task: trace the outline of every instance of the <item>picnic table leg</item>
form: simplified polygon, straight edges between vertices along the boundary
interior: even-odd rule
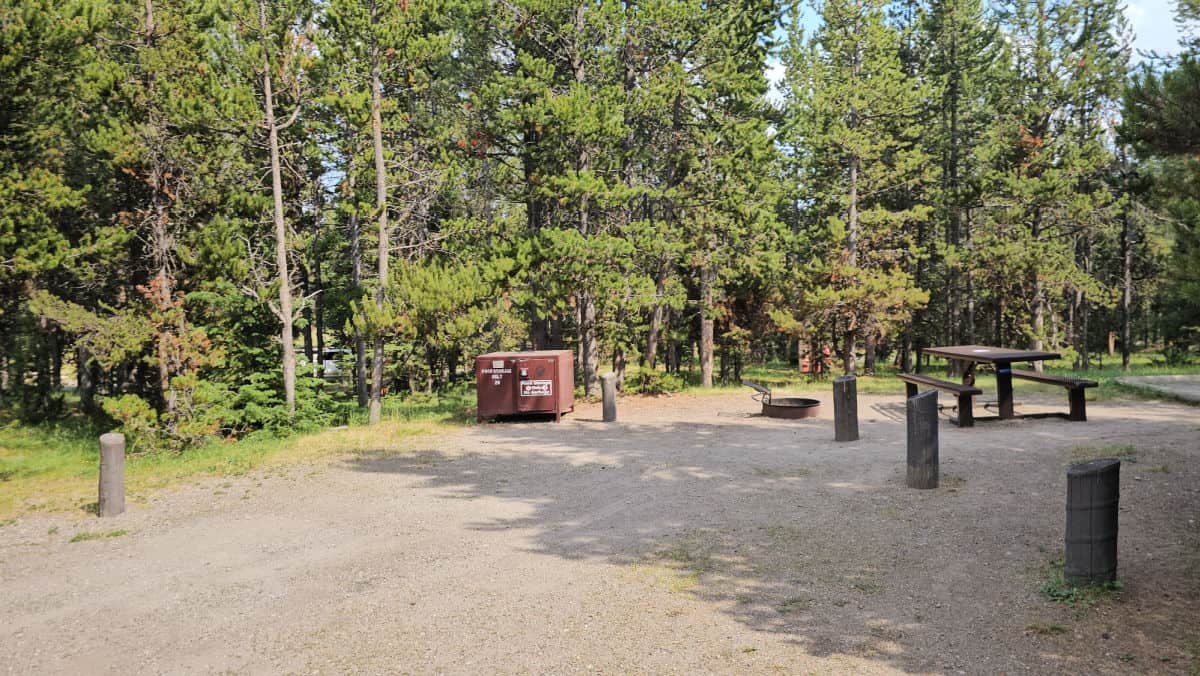
[[[995,363],[997,388],[999,412],[999,417],[1001,420],[1014,418],[1011,363],[1001,362]]]
[[[1086,403],[1085,390],[1081,387],[1069,389],[1069,411],[1068,420],[1075,421],[1086,421]]]
[[[964,361],[959,363],[962,371],[962,384],[972,386],[975,384],[975,371],[976,363],[974,362]]]

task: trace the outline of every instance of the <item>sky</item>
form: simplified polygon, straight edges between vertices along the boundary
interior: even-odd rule
[[[1175,53],[1179,51],[1180,30],[1174,19],[1174,2],[1170,0],[1130,0],[1127,5],[1125,11],[1135,33],[1135,59],[1137,59],[1136,50],[1147,51],[1156,51],[1160,54]]]
[[[1179,41],[1181,36],[1178,25],[1174,21],[1175,0],[1128,0],[1124,10],[1135,35],[1133,61],[1137,63],[1143,60],[1143,53],[1155,52],[1160,55],[1177,54],[1180,50]],[[772,86],[768,97],[778,101],[779,93],[776,85],[783,77],[783,67],[774,57],[768,65],[767,76]],[[815,24],[810,7],[801,19],[807,24]]]

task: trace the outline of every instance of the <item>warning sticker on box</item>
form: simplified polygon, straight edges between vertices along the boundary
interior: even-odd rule
[[[520,382],[520,397],[540,397],[552,395],[552,380],[526,380]]]

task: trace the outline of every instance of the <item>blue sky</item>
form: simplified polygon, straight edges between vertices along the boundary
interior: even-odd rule
[[[1135,35],[1133,61],[1138,62],[1142,60],[1141,53],[1156,52],[1160,55],[1176,54],[1180,51],[1179,41],[1181,36],[1178,25],[1174,21],[1175,0],[1127,0],[1125,11]],[[780,96],[774,85],[782,79],[783,73],[782,65],[772,57],[767,70],[767,76],[773,86],[769,97],[774,99]],[[816,23],[812,8],[806,5],[801,20],[811,28]]]
[[[1179,51],[1178,43],[1180,35],[1177,25],[1174,20],[1174,2],[1170,0],[1129,0],[1125,11],[1135,33],[1134,50],[1156,51],[1160,54],[1175,53]],[[1135,53],[1135,60],[1139,59]]]

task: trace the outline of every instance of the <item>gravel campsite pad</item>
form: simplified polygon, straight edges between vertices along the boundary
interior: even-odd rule
[[[762,418],[746,393],[622,399],[619,423],[602,424],[598,404],[582,404],[562,422],[488,424],[413,440],[411,453],[372,451],[164,492],[113,520],[73,514],[33,515],[0,527],[0,670],[15,673],[245,672],[668,673],[1186,673],[1200,666],[1200,409],[1178,403],[1124,400],[1090,401],[1086,424],[1053,419],[982,423],[968,430],[941,423],[941,488],[921,492],[904,487],[904,410],[901,396],[860,397],[861,441],[835,445],[828,393],[820,418],[793,421]],[[1066,467],[1082,445],[1121,455],[1120,590],[1069,606],[1041,592],[1063,550]],[[1066,409],[1065,395],[1022,399],[1023,408]]]

